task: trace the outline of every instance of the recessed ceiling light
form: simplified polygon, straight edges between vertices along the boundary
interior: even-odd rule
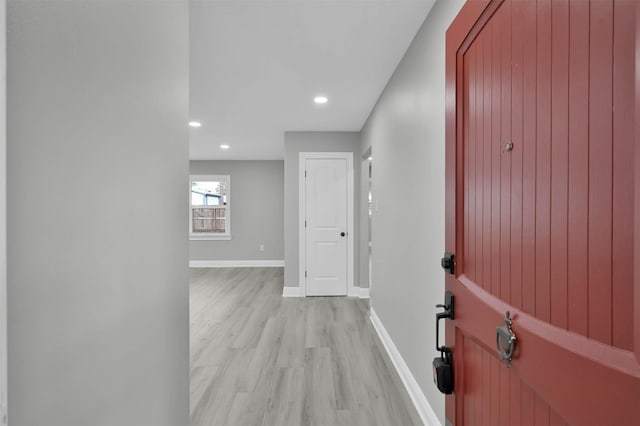
[[[201,123],[197,121],[190,121],[189,124],[190,127],[198,128],[201,127]]]
[[[230,148],[231,147],[227,144],[222,144],[221,143],[220,148],[226,150]]]
[[[314,102],[317,104],[324,104],[328,102],[328,98],[325,96],[317,96],[314,98]]]
[[[369,156],[368,159],[369,160],[371,161],[372,160],[372,156]]]

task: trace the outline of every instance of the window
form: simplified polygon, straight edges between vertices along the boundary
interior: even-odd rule
[[[222,239],[231,239],[230,226],[230,206],[229,202],[230,188],[230,176],[225,175],[221,176],[190,176],[190,239],[203,239],[207,240]]]

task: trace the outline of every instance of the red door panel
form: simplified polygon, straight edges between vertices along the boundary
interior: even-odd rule
[[[588,210],[588,187],[583,183],[588,181],[588,125],[589,107],[586,95],[589,89],[588,69],[589,65],[589,2],[574,2],[570,3],[569,50],[575,53],[569,55],[569,72],[571,76],[571,83],[568,88],[569,104],[568,112],[569,120],[569,129],[568,144],[569,148],[568,181],[569,192],[568,203],[568,299],[568,330],[584,335],[588,335],[588,270],[584,267],[588,258],[588,227],[587,218],[584,212]]]
[[[550,320],[552,324],[562,328],[568,329],[568,238],[569,156],[569,89],[569,32],[565,30],[569,25],[569,0],[551,2],[551,31],[554,35],[551,53],[551,121],[550,125],[551,133],[551,156],[553,160],[550,165],[551,171],[551,185],[550,210],[555,213],[551,216],[550,232],[553,237],[550,240]]]
[[[612,280],[615,285],[612,292],[612,303],[615,308],[612,315],[613,345],[626,350],[633,350],[633,327],[628,326],[634,323],[633,315],[634,309],[633,298],[628,296],[633,293],[634,269],[633,255],[634,251],[634,238],[630,238],[630,230],[634,228],[633,207],[634,169],[634,145],[627,142],[627,138],[634,134],[634,97],[627,94],[634,86],[634,57],[630,53],[637,49],[634,42],[635,18],[632,8],[614,7],[614,14],[614,58],[623,58],[627,61],[626,66],[613,66],[613,108],[616,112],[613,116],[613,164],[612,213],[614,218],[612,232]],[[637,235],[638,225],[636,225],[635,241],[640,241]],[[640,177],[640,173],[636,167],[635,172]],[[636,322],[636,329],[640,329]],[[636,343],[640,345],[640,339]]]
[[[455,276],[447,275],[446,289],[456,295],[455,319],[447,322],[447,344],[454,352],[455,393],[447,397],[447,419],[454,425],[640,425],[640,255],[640,150],[638,138],[636,63],[640,3],[633,0],[468,0],[447,32],[447,141],[446,250],[456,254]],[[518,348],[509,369],[499,358],[496,346],[496,327],[504,324],[505,311],[511,311]]]
[[[510,425],[523,424],[529,424],[542,426],[557,425],[567,425],[560,416],[514,373],[509,369],[504,368],[492,352],[488,351],[472,339],[464,338],[463,345],[463,361],[465,366],[464,399],[464,424]]]

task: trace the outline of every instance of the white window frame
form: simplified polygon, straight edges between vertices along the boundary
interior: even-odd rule
[[[231,180],[230,175],[189,175],[189,240],[231,240]],[[191,192],[192,188],[192,183],[195,181],[227,181],[227,203],[225,206],[225,224],[226,232],[213,234],[211,233],[196,233],[192,232],[193,226],[193,208],[200,208],[203,206],[192,206],[192,196]]]

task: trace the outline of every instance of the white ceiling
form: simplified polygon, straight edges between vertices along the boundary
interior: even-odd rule
[[[290,0],[233,1],[196,0],[191,3],[191,32],[190,73],[191,119],[202,122],[202,127],[190,130],[190,155],[192,159],[283,159],[284,131],[359,131],[387,82],[432,6],[434,0]],[[315,105],[312,98],[319,94],[327,95],[329,102],[322,106]],[[227,152],[220,149],[222,142],[232,146]]]

